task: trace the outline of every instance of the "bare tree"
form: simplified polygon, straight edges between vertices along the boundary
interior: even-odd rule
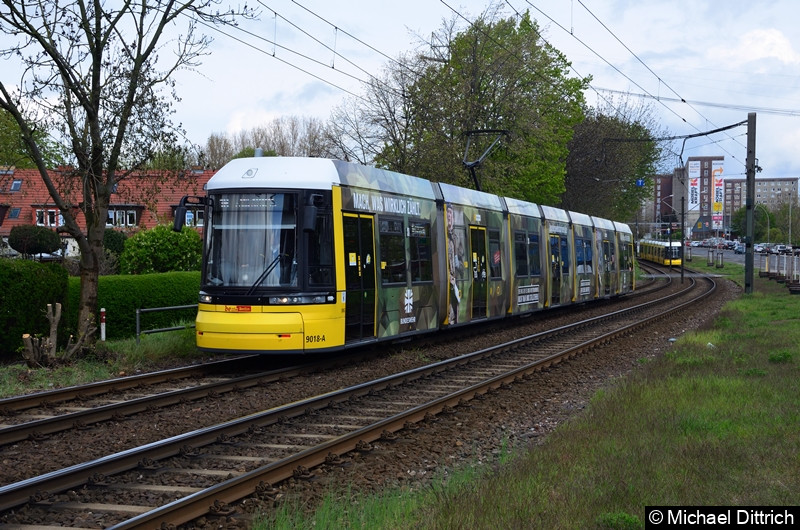
[[[656,121],[651,107],[639,104],[631,98],[608,102],[600,108],[586,110],[586,118],[574,126],[574,134],[568,145],[569,151],[566,168],[565,191],[560,199],[563,208],[622,221],[631,221],[643,200],[651,195],[653,183],[653,175],[657,174],[669,152],[669,143],[657,139],[667,136]]]
[[[332,156],[334,152],[322,121],[315,117],[302,118],[295,116],[278,117],[266,124],[255,127],[250,130],[240,130],[229,136],[214,134],[207,140],[205,155],[206,164],[210,167],[219,168],[233,158],[244,153],[251,153],[256,146],[262,148],[267,152],[279,156],[293,156],[326,157]]]
[[[229,137],[222,133],[212,133],[207,142],[202,157],[204,165],[211,168],[219,168],[233,158],[236,152],[233,143]]]
[[[78,339],[92,340],[99,270],[103,254],[103,239],[110,197],[119,182],[147,163],[156,151],[175,144],[178,130],[170,121],[172,102],[177,100],[172,77],[177,69],[197,67],[211,40],[196,31],[198,24],[228,24],[241,17],[256,16],[250,9],[217,11],[220,0],[122,0],[114,3],[95,0],[0,0],[0,27],[8,44],[0,50],[0,56],[11,64],[19,64],[21,72],[18,85],[10,85],[8,73],[0,85],[0,107],[10,113],[18,124],[27,147],[51,197],[63,216],[64,226],[59,228],[73,237],[80,249],[81,288]],[[39,123],[69,148],[73,170],[62,174],[60,181],[52,179],[33,123]],[[159,58],[168,43],[174,45],[169,61]],[[185,23],[185,30],[180,36],[168,33]],[[79,221],[79,213],[85,218],[85,228]]]

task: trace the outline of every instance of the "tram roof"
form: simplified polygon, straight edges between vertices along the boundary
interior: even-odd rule
[[[591,216],[586,214],[573,211],[568,212],[570,218],[573,223],[582,226],[595,227]]]
[[[377,168],[343,161],[320,158],[290,157],[252,157],[232,160],[217,172],[208,182],[206,190],[275,188],[294,189],[328,189],[335,185],[351,186],[424,198],[434,199],[434,192],[430,182],[424,179]]]
[[[466,205],[495,210],[503,210],[504,208],[502,201],[498,196],[483,192],[460,187],[445,183],[438,183],[443,199],[448,203],[453,203],[462,205]]]
[[[544,218],[548,220],[569,223],[570,219],[567,211],[554,207],[545,205],[541,205],[541,207]]]
[[[504,197],[504,200],[510,213],[530,216],[539,218],[541,217],[541,213],[537,204],[524,201],[509,197]]]

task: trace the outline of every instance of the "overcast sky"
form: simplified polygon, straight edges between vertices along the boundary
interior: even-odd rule
[[[591,76],[593,90],[587,91],[587,100],[595,105],[599,97],[612,98],[616,91],[641,95],[672,135],[694,134],[746,121],[748,112],[757,112],[757,155],[762,177],[800,177],[800,37],[800,13],[794,0],[510,0],[501,4],[506,17],[528,9],[544,30],[544,37],[571,61],[576,75]],[[421,39],[428,41],[444,20],[456,17],[462,28],[486,9],[488,2],[425,0],[260,0],[261,21],[243,25],[252,35],[233,29],[225,35],[209,30],[216,41],[197,72],[184,72],[179,76],[177,116],[193,142],[203,145],[210,134],[248,129],[281,116],[314,116],[327,120],[332,108],[354,94],[361,94],[369,73],[375,73],[392,58],[415,49]],[[726,132],[686,141],[682,162],[690,156],[724,155],[726,178],[744,178],[746,151],[746,127],[737,127]]]

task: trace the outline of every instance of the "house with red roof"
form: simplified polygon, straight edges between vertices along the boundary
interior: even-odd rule
[[[174,221],[175,210],[184,195],[204,195],[204,187],[215,171],[199,169],[177,171],[144,171],[130,175],[120,181],[111,196],[106,227],[125,232],[129,236],[140,230],[154,227],[158,224],[170,224]],[[37,169],[17,169],[13,167],[0,167],[0,248],[0,254],[8,250],[7,241],[12,228],[19,225],[36,225],[50,227],[55,230],[63,224],[63,217],[50,195]],[[72,204],[79,224],[85,229],[85,220],[78,206],[80,202],[80,181],[68,166],[50,170],[50,177]],[[186,224],[202,230],[203,222],[203,211],[188,209],[186,215]],[[66,255],[78,255],[77,247],[67,234],[61,233],[67,248]]]

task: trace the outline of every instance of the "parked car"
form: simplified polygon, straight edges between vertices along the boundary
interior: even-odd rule
[[[765,246],[762,244],[755,244],[753,248],[754,252],[757,253],[764,253],[765,249]]]
[[[733,249],[736,255],[737,254],[744,254],[745,252],[745,245],[742,243],[735,243]]]

